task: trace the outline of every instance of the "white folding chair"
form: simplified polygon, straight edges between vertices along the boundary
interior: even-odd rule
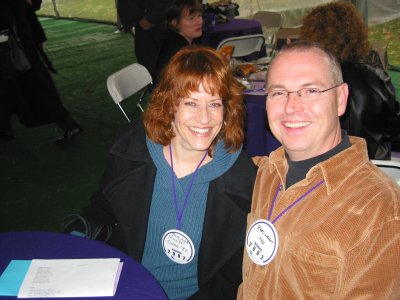
[[[257,21],[261,23],[262,26],[269,27],[275,27],[277,28],[282,27],[285,20],[285,16],[282,12],[264,11],[260,10],[253,15],[252,19]]]
[[[253,15],[252,19],[257,21],[261,24],[266,41],[265,43],[266,49],[270,49],[271,55],[276,42],[276,38],[275,34],[283,25],[285,20],[285,16],[282,12],[262,11],[258,11]],[[267,50],[267,55],[269,54]]]
[[[107,79],[107,88],[111,96],[114,101],[119,107],[125,116],[128,121],[130,122],[129,118],[121,106],[121,102],[143,89],[152,83],[152,78],[150,74],[146,68],[142,64],[134,63],[110,75]],[[141,101],[146,91],[145,89],[141,94],[140,98],[136,105],[143,111],[144,111],[141,105]]]
[[[261,34],[256,34],[254,35],[246,35],[237,37],[233,37],[225,39],[218,44],[217,50],[226,45],[230,45],[235,47],[232,56],[233,58],[246,56],[257,52],[258,54],[261,50],[265,42],[265,37]]]
[[[372,164],[373,163],[389,176],[392,178],[400,185],[400,161],[390,160],[371,160]]]

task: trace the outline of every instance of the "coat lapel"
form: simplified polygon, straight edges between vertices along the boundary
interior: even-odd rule
[[[240,178],[231,175],[231,169],[221,177],[211,182],[208,194],[208,199],[199,254],[198,271],[199,287],[207,282],[225,265],[227,261],[233,257],[235,253],[243,247],[247,220],[247,214],[250,208],[250,200],[246,203],[246,207],[241,207],[239,203],[245,203],[244,199],[250,195],[241,195],[236,192],[235,185],[240,187]],[[234,202],[237,198],[238,203]]]

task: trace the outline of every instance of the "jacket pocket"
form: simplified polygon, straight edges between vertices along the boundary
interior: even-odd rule
[[[284,249],[280,249],[280,251],[284,251],[280,271],[284,279],[289,286],[294,288],[298,291],[302,291],[301,299],[332,299],[335,291],[341,258],[335,256],[322,253],[306,248],[307,245],[301,245],[297,242],[289,238],[286,238]]]

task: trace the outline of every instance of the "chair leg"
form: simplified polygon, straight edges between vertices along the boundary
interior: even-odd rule
[[[149,90],[147,87],[141,94],[139,98],[139,102],[138,100],[137,105],[139,107],[142,112],[144,112],[144,108],[142,107],[141,103],[144,97],[146,96],[146,101],[147,99],[147,94]]]
[[[137,105],[140,109],[143,113],[144,111],[144,110],[139,101],[137,104]],[[140,100],[141,100],[141,99],[140,98]]]
[[[138,106],[143,113],[144,111],[144,110],[142,106],[141,105],[142,100],[144,95],[145,95],[146,90],[142,92],[136,105],[137,105],[137,108]]]
[[[119,103],[118,104],[118,105],[121,110],[128,121],[129,122],[131,122],[129,118]]]

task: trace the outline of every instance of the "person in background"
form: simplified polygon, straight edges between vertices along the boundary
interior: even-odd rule
[[[125,31],[132,33],[134,40],[135,54],[138,62],[147,68],[153,78],[158,57],[163,42],[167,36],[167,32],[164,20],[169,0],[117,0],[117,13],[123,26]]]
[[[79,125],[70,115],[61,102],[57,89],[49,72],[53,69],[50,61],[45,54],[43,50],[43,44],[46,40],[45,34],[38,20],[33,8],[40,8],[40,3],[36,0],[31,2],[23,0],[4,0],[0,2],[0,30],[10,30],[14,25],[19,38],[24,52],[29,61],[31,68],[26,72],[11,79],[7,78],[0,78],[0,138],[3,140],[12,140],[14,137],[11,126],[11,120],[12,114],[16,113],[21,123],[28,127],[32,127],[51,123],[55,123],[64,131],[64,135],[56,140],[59,143],[66,143],[83,130]]]
[[[372,64],[371,57],[380,57],[374,54],[368,40],[368,30],[361,16],[353,4],[345,1],[337,1],[318,6],[309,12],[304,18],[300,36],[301,40],[315,41],[332,50],[341,62],[344,80],[349,86],[349,98],[345,114],[341,118],[341,125],[349,134],[365,138],[367,142],[368,152],[370,159],[391,159],[391,145],[393,141],[400,140],[400,109],[399,104],[396,100],[395,91],[389,76],[382,68],[382,63],[377,67]]]
[[[153,82],[157,82],[159,74],[174,54],[182,48],[192,44],[199,44],[199,39],[202,35],[203,20],[202,13],[202,4],[197,0],[174,0],[166,12],[166,20],[168,28],[168,37],[162,46],[156,67],[155,77]]]
[[[35,11],[35,12],[41,9],[42,1],[43,0],[25,0],[26,2],[32,6],[33,11]]]
[[[113,33],[121,33],[126,32],[120,20],[118,9],[118,0],[115,0],[116,17],[116,22],[117,28],[115,32]]]
[[[243,268],[243,283],[239,288],[238,299],[397,299],[400,295],[400,189],[396,182],[369,161],[365,140],[361,138],[347,135],[346,131],[341,130],[339,117],[345,112],[349,86],[343,81],[339,60],[321,45],[311,42],[293,42],[280,51],[270,65],[266,81],[266,107],[269,125],[275,137],[281,142],[282,146],[271,153],[269,157],[258,157],[254,159],[258,168],[246,238]]]
[[[244,106],[241,86],[234,78],[228,65],[220,54],[211,48],[191,46],[178,51],[167,65],[152,95],[151,101],[143,116],[143,121],[130,126],[119,134],[110,151],[109,163],[98,190],[91,199],[91,204],[83,210],[83,216],[93,228],[112,225],[114,229],[108,243],[126,252],[146,267],[157,279],[170,299],[235,299],[238,287],[242,280],[241,269],[247,215],[249,211],[256,170],[251,160],[242,150],[244,135]],[[79,230],[79,222],[68,227],[66,231]]]

